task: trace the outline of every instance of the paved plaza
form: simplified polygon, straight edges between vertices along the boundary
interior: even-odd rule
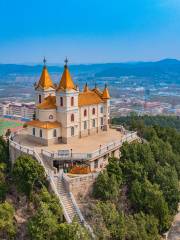
[[[115,129],[109,129],[107,132],[105,131],[98,134],[93,135],[86,137],[71,140],[71,143],[65,144],[60,144],[62,143],[57,144],[53,144],[48,146],[44,146],[31,141],[28,138],[27,132],[24,130],[14,138],[16,142],[28,147],[35,148],[38,150],[43,149],[50,151],[64,150],[68,150],[73,149],[71,150],[75,153],[90,153],[95,151],[99,148],[106,144],[114,142],[122,139],[123,135],[120,131],[118,131]]]

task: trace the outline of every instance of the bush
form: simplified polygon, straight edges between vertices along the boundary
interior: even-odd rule
[[[6,202],[5,202],[1,204],[0,205],[0,238],[3,239],[13,239],[16,233],[16,230],[14,218],[14,209],[10,203]]]
[[[108,175],[107,171],[103,171],[105,172],[101,172],[98,176],[95,183],[94,182],[93,192],[93,196],[99,199],[104,200],[116,200],[118,196],[119,192],[119,185],[116,179],[116,176],[113,175],[111,176]]]
[[[13,167],[13,177],[16,184],[19,190],[20,191],[30,197],[31,194],[34,186],[35,187],[39,182],[41,185],[45,184],[45,173],[44,169],[36,160],[31,157],[27,155],[23,155],[18,158],[17,159]]]

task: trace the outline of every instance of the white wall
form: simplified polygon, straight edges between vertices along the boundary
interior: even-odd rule
[[[40,137],[40,129],[42,130],[42,138],[44,139],[48,139],[57,138],[61,136],[61,132],[60,128],[54,128],[56,129],[57,137],[53,137],[53,133],[54,129],[44,129],[30,126],[28,126],[28,134],[32,136],[33,136],[33,128],[35,128],[35,137],[41,138]]]
[[[46,121],[53,122],[57,120],[56,113],[56,109],[46,109],[48,110],[42,109],[38,109],[37,112],[37,116],[35,117],[41,121]]]

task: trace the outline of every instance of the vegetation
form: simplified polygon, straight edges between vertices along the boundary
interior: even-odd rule
[[[165,128],[174,128],[179,131],[180,129],[180,117],[178,116],[162,116],[164,115],[151,116],[147,115],[139,116],[135,113],[132,113],[128,116],[124,117],[120,117],[112,119],[112,124],[121,124],[127,127],[128,128],[134,129],[135,128],[139,125],[141,124],[145,126],[159,126]]]
[[[15,212],[13,207],[10,203],[6,202],[0,204],[0,239],[11,239],[15,236],[16,232],[16,228],[14,218],[14,212]]]
[[[30,217],[28,217],[25,223],[27,227],[26,228],[25,239],[40,240],[67,240],[71,239],[74,240],[90,240],[89,236],[86,230],[75,221],[71,224],[67,224],[64,219],[63,213],[59,201],[54,194],[49,193],[48,188],[48,184],[43,167],[33,158],[27,155],[20,156],[15,162],[12,171],[10,171],[8,160],[9,156],[8,151],[8,143],[1,138],[0,139],[0,239],[19,239],[17,222],[15,220],[15,210],[14,203],[18,208],[18,202],[21,198],[25,197],[27,204],[27,212]],[[8,194],[12,194],[12,192],[17,192],[13,190],[18,189],[17,196],[13,197],[17,199],[17,202],[8,203],[9,199]],[[11,186],[9,190],[8,185]]]
[[[140,136],[144,139],[143,143],[124,144],[121,150],[121,155],[120,159],[111,158],[107,167],[98,177],[94,185],[93,192],[94,201],[90,205],[88,217],[94,229],[97,239],[130,240],[160,240],[160,235],[166,231],[169,227],[173,217],[176,212],[179,199],[180,159],[180,141],[179,124],[176,118],[160,117],[151,118],[133,116],[114,120],[119,124],[123,124],[131,130],[136,130]],[[18,239],[18,228],[15,219],[16,208],[13,201],[9,203],[9,195],[14,187],[18,190],[16,198],[19,199],[25,196],[27,204],[27,210],[30,214],[25,223],[27,231],[25,239],[42,240],[46,239],[53,240],[66,240],[70,239],[75,240],[88,240],[90,239],[86,230],[74,220],[72,224],[67,224],[64,220],[63,214],[57,198],[48,191],[48,185],[43,168],[37,161],[26,155],[19,157],[16,161],[11,172],[9,162],[8,143],[0,137],[0,239]]]
[[[135,143],[131,144],[125,143],[121,149],[121,155],[120,159],[110,159],[106,170],[99,175],[94,185],[93,191],[93,195],[98,201],[90,206],[91,211],[90,220],[99,239],[118,239],[127,240],[131,239],[144,240],[153,240],[160,239],[160,235],[168,230],[173,217],[177,210],[177,206],[180,199],[179,191],[180,167],[180,134],[178,131],[180,124],[176,119],[165,117],[148,117],[138,117],[133,115],[130,117],[115,119],[114,121],[119,124],[123,124],[131,130],[135,130],[145,139],[144,143]],[[176,126],[176,128],[164,127],[169,121],[171,126]],[[101,224],[94,224],[95,219]],[[150,125],[150,122],[156,125]]]
[[[33,187],[37,186],[37,184],[40,184],[44,185],[45,183],[45,174],[44,169],[36,160],[29,156],[27,155],[23,155],[25,156],[20,156],[16,161],[13,168],[13,178],[19,190],[23,193],[25,193],[29,198],[33,190]]]

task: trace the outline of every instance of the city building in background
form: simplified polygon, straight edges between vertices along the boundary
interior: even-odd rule
[[[35,112],[35,106],[34,102],[24,103],[16,102],[7,101],[0,103],[0,116],[3,117],[7,118],[20,120],[23,121],[27,121],[32,120]]]

